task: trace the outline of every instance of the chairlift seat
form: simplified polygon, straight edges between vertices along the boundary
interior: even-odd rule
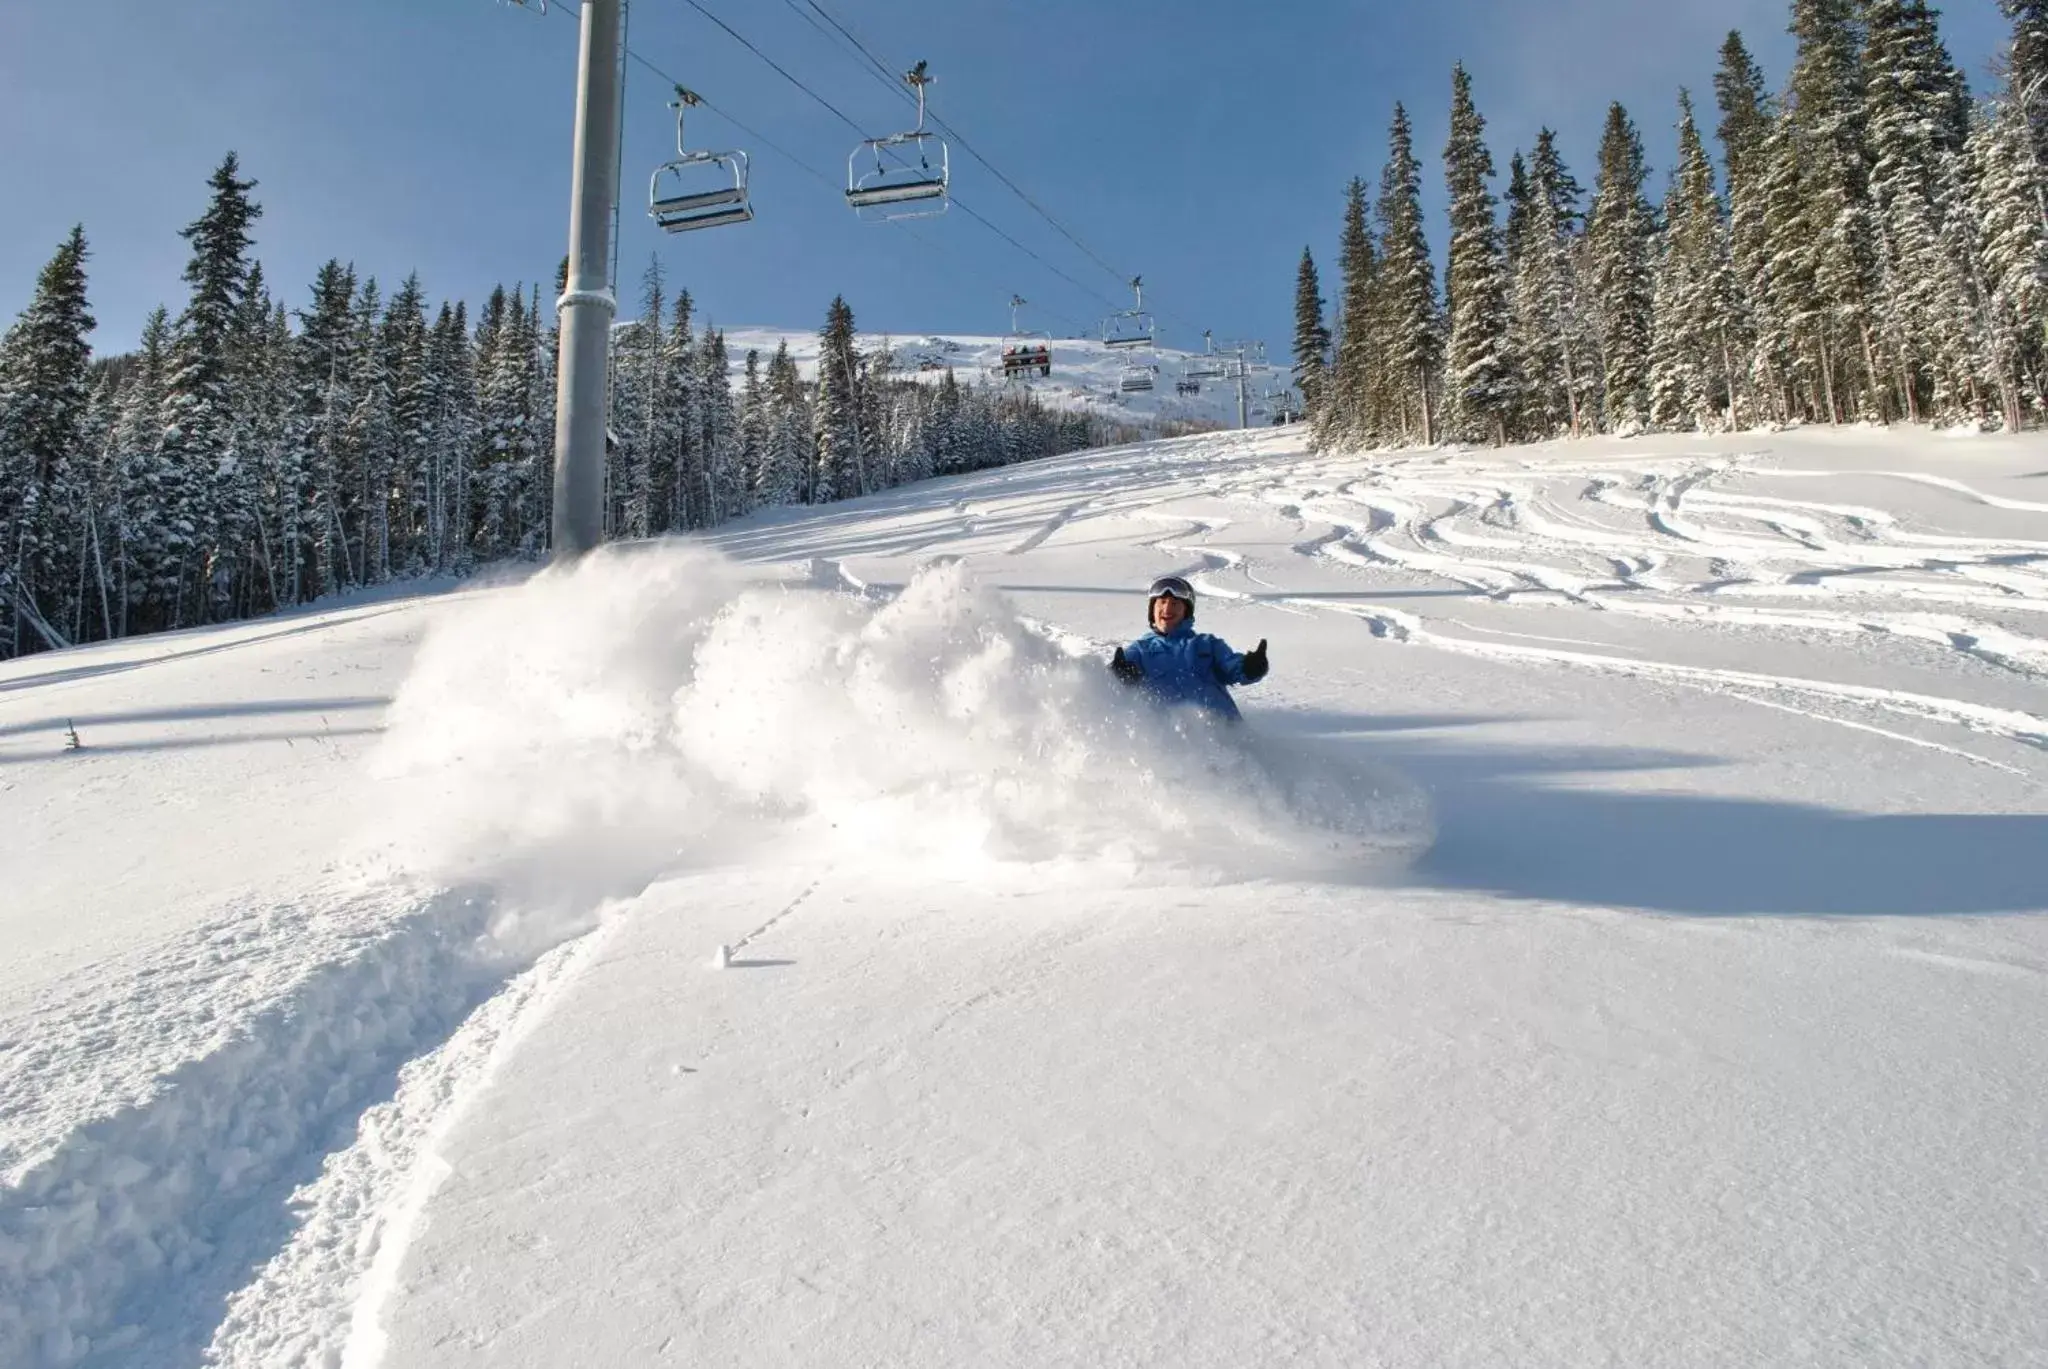
[[[649,216],[666,232],[675,233],[748,221],[754,217],[748,193],[748,160],[745,152],[682,152],[680,121],[678,127],[679,159],[656,168],[649,185]],[[718,172],[721,180],[729,176],[729,183],[698,190],[681,190],[688,176],[703,179],[698,167]],[[669,188],[676,193],[662,193]]]
[[[846,192],[848,203],[857,209],[876,206],[919,201],[943,197],[947,191],[947,181],[942,178],[921,179],[849,188]]]
[[[737,187],[726,187],[720,189],[697,193],[685,194],[658,199],[651,205],[651,212],[656,216],[687,213],[696,210],[741,203],[745,198],[745,193]]]
[[[754,215],[751,205],[742,203],[692,212],[668,212],[665,207],[658,207],[653,215],[658,226],[670,234],[753,220]]]

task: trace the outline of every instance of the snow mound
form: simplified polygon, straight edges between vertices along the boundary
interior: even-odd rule
[[[908,862],[949,874],[991,862],[1096,861],[1205,870],[1226,879],[1381,863],[1428,840],[1428,804],[1398,776],[1320,758],[1257,732],[1151,706],[1114,683],[1098,662],[1064,652],[955,561],[928,565],[892,594],[815,574],[804,584],[759,583],[704,549],[675,543],[609,552],[458,609],[430,635],[392,708],[381,769],[401,783],[393,810],[422,862],[451,880],[487,879],[530,917],[635,892],[665,870],[759,858],[784,841],[844,862]],[[549,944],[566,930],[550,924],[536,931]]]

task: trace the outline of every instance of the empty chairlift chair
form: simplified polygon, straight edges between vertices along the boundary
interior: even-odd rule
[[[925,128],[925,87],[931,80],[922,60],[903,79],[917,93],[918,124],[910,131],[864,142],[849,156],[847,201],[862,218],[881,221],[938,215],[949,207],[949,153],[946,143]]]
[[[676,110],[678,158],[657,168],[649,185],[649,215],[666,232],[677,233],[747,221],[754,218],[748,191],[748,160],[746,152],[688,151],[684,141],[684,111],[702,102],[694,93],[679,87],[671,107]]]

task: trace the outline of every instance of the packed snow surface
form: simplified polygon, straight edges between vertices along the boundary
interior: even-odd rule
[[[587,1364],[2031,1365],[2048,1355],[2048,442],[1858,430],[1358,456],[1311,455],[1295,431],[1214,434],[1040,462],[742,522],[707,538],[612,547],[572,568],[398,589],[299,614],[0,663],[0,1366],[499,1366]],[[1158,711],[1113,683],[1102,661],[1142,628],[1142,584],[1171,571],[1196,581],[1199,627],[1273,654],[1239,729]]]

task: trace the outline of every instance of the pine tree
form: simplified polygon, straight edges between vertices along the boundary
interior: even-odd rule
[[[226,557],[238,569],[231,616],[242,617],[281,606],[286,575],[281,573],[283,525],[277,516],[277,498],[290,448],[293,389],[292,340],[287,310],[271,297],[259,265],[253,265],[237,328],[232,385],[236,458],[216,490]]]
[[[2048,317],[2048,229],[2044,229],[2033,192],[2031,129],[2017,99],[2007,98],[1978,115],[1970,146],[1977,256],[1981,264],[1986,332],[2007,428],[2016,431],[2023,426],[2030,411],[2042,406],[2044,387],[2043,320]]]
[[[331,259],[318,270],[312,287],[313,307],[300,312],[300,329],[294,349],[295,392],[288,424],[278,514],[286,545],[280,553],[290,567],[284,602],[295,605],[335,589],[351,580],[342,525],[344,425],[353,406],[347,382],[353,370],[353,308],[356,285],[353,270]]]
[[[1522,154],[1519,149],[1511,156],[1508,188],[1505,195],[1507,217],[1503,237],[1503,248],[1507,272],[1511,279],[1519,262],[1532,218],[1534,189]]]
[[[739,462],[744,498],[740,512],[746,512],[762,505],[769,443],[769,398],[765,387],[759,351],[750,348],[746,354],[740,405],[740,435]]]
[[[1737,423],[1755,423],[1769,417],[1782,421],[1789,417],[1786,401],[1791,353],[1788,332],[1774,309],[1766,210],[1773,166],[1771,141],[1776,119],[1761,70],[1750,55],[1738,31],[1731,31],[1722,49],[1715,85],[1721,119],[1718,130],[1727,176],[1730,257],[1738,294],[1747,307],[1741,330],[1731,338],[1740,371]]]
[[[116,466],[116,505],[111,515],[115,567],[120,603],[114,635],[125,636],[135,627],[144,627],[135,611],[145,595],[147,573],[166,558],[167,530],[164,526],[160,453],[163,402],[170,363],[171,325],[167,310],[159,306],[146,318],[137,363],[122,396],[112,441]]]
[[[1445,161],[1450,205],[1451,234],[1445,293],[1450,325],[1446,362],[1447,428],[1455,434],[1505,444],[1507,419],[1516,402],[1515,376],[1508,353],[1509,331],[1505,265],[1501,250],[1495,198],[1487,185],[1495,170],[1483,138],[1484,122],[1472,99],[1469,75],[1460,64],[1453,72],[1453,99]]]
[[[213,484],[233,450],[232,371],[236,326],[249,280],[250,228],[262,209],[248,197],[256,182],[240,180],[238,158],[230,151],[209,180],[212,197],[205,213],[181,232],[193,249],[183,277],[193,292],[174,330],[163,415],[165,425],[160,445],[163,513],[168,534],[162,560],[148,568],[146,590],[154,626],[179,626],[189,610],[205,616],[215,606],[217,544]]]
[[[1324,386],[1325,400],[1314,436],[1318,449],[1364,447],[1377,438],[1370,404],[1380,340],[1375,305],[1380,287],[1380,263],[1368,225],[1364,182],[1354,177],[1348,186],[1339,257],[1344,282],[1335,363]]]
[[[1969,266],[1943,247],[1944,219],[1959,147],[1953,142],[1954,110],[1960,78],[1939,36],[1937,19],[1924,0],[1866,0],[1866,108],[1871,152],[1870,195],[1877,233],[1879,280],[1874,312],[1880,346],[1909,421],[1920,421],[1924,405],[1933,404],[1951,418],[1959,416],[1971,363]]]
[[[470,462],[475,449],[478,422],[475,371],[465,305],[459,302],[452,309],[444,303],[435,322],[429,342],[429,368],[432,375],[432,446],[421,455],[427,490],[422,564],[438,574],[466,570],[470,500]]]
[[[1293,358],[1293,379],[1295,387],[1302,396],[1306,415],[1313,424],[1320,410],[1331,335],[1324,321],[1324,304],[1317,271],[1310,249],[1305,245],[1297,272]],[[1360,226],[1363,230],[1364,212],[1362,184],[1354,180]]]
[[[1523,380],[1517,430],[1539,440],[1565,432],[1578,437],[1589,426],[1598,391],[1599,357],[1585,312],[1579,280],[1581,188],[1557,152],[1553,130],[1541,129],[1528,170],[1526,221],[1512,285],[1512,353],[1517,359]]]
[[[53,648],[67,644],[49,618],[65,619],[56,609],[65,561],[65,496],[83,475],[91,352],[87,336],[95,326],[87,301],[85,263],[88,253],[82,226],[76,226],[39,274],[31,304],[0,341],[0,539],[0,623],[6,630],[0,649],[14,655],[36,642]]]
[[[639,318],[614,333],[613,376],[610,424],[616,439],[607,456],[608,522],[625,538],[646,538],[657,526],[654,471],[657,453],[663,444],[662,394],[668,382],[663,333],[667,304],[663,274],[658,257],[652,258],[643,276]]]
[[[1999,0],[2001,12],[2012,21],[2013,30],[2008,62],[2008,91],[2010,100],[2018,106],[2030,133],[2029,146],[2031,164],[2037,177],[2048,176],[2048,0]]]
[[[809,431],[809,419],[804,407],[799,376],[785,339],[780,341],[767,371],[768,410],[767,421],[767,447],[759,489],[759,502],[766,507],[811,502],[810,474],[812,467],[803,437]]]
[[[1382,372],[1386,380],[1392,423],[1406,439],[1433,445],[1436,438],[1434,399],[1442,353],[1434,269],[1423,227],[1420,165],[1413,152],[1413,129],[1404,107],[1397,104],[1390,134],[1390,157],[1383,174],[1378,209],[1381,226],[1380,288],[1376,293]]]
[[[736,515],[744,504],[744,490],[740,476],[740,432],[731,388],[729,358],[723,333],[710,328],[699,350],[702,442],[705,454],[704,527],[712,527]]]
[[[1586,243],[1587,281],[1604,364],[1603,389],[1604,426],[1612,433],[1639,430],[1648,420],[1649,350],[1653,320],[1652,259],[1656,219],[1643,192],[1648,173],[1640,138],[1624,107],[1617,102],[1611,105],[1600,150],[1600,167]]]
[[[1740,312],[1740,302],[1712,170],[1696,125],[1690,94],[1681,90],[1677,172],[1666,203],[1664,248],[1655,287],[1650,378],[1650,419],[1659,428],[1707,429],[1718,421],[1733,422],[1734,358],[1730,327]]]
[[[835,296],[820,334],[821,344],[813,421],[816,473],[812,494],[813,502],[825,503],[865,493],[863,472],[859,468],[860,440],[854,390],[855,375],[853,314],[841,296]]]
[[[1803,214],[1796,241],[1786,246],[1807,258],[1801,273],[1810,276],[1814,307],[1805,311],[1794,338],[1819,381],[1822,410],[1831,422],[1845,421],[1866,411],[1881,417],[1886,407],[1884,379],[1876,362],[1872,312],[1878,253],[1868,200],[1861,36],[1855,10],[1862,0],[1794,0],[1791,29],[1799,45],[1788,88],[1784,125],[1797,161]]]
[[[688,289],[679,290],[672,304],[672,320],[663,348],[664,381],[658,403],[658,444],[651,457],[650,485],[654,527],[673,532],[691,526],[691,492],[703,489],[704,461],[699,383],[700,373],[693,327],[694,302]]]

